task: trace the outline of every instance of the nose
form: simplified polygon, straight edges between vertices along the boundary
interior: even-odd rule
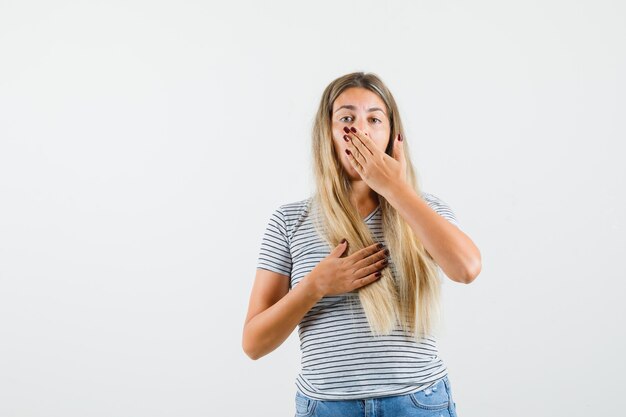
[[[353,124],[354,127],[363,132],[367,135],[367,124],[363,121],[362,120],[354,123]]]

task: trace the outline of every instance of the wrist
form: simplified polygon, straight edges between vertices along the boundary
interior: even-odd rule
[[[312,271],[311,273],[307,274],[298,285],[302,285],[303,289],[303,293],[311,300],[316,302],[320,300],[324,297],[324,293],[318,286],[316,282]]]
[[[404,193],[410,188],[408,183],[404,181],[399,181],[399,182],[391,184],[385,189],[382,195],[386,200],[390,202],[395,200],[395,197]]]

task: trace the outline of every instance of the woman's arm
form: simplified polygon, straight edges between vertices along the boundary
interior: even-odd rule
[[[250,299],[248,312],[243,331],[242,344],[243,350],[251,359],[256,360],[273,351],[285,341],[305,315],[322,297],[317,288],[313,285],[309,275],[306,276],[289,292],[289,277],[272,271],[258,268]]]
[[[409,186],[404,183],[395,186],[386,188],[383,196],[398,212],[409,225],[422,242],[426,250],[449,278],[457,282],[468,284],[472,282],[481,271],[481,255],[479,250],[470,238],[462,231],[436,212]]]

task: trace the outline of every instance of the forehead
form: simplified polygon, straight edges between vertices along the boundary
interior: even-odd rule
[[[354,105],[359,109],[366,110],[372,107],[378,107],[385,109],[386,107],[382,99],[375,93],[367,89],[359,87],[352,87],[343,91],[335,100],[333,104],[333,111],[343,105]]]

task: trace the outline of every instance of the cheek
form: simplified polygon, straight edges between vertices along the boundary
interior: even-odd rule
[[[381,133],[376,135],[372,138],[375,143],[377,148],[384,152],[389,142],[389,138],[387,137],[389,136],[382,132]]]
[[[332,138],[335,149],[340,149],[343,145],[344,147],[346,143],[343,137],[345,134],[345,132],[337,130],[338,131],[332,131]]]
[[[346,133],[341,129],[337,128],[333,128],[331,132],[332,132],[333,140],[338,141],[343,141],[343,135]]]
[[[341,141],[343,142],[343,141],[342,137],[341,139],[337,137],[333,134],[332,142],[334,147],[336,150],[340,148],[341,144],[340,140]]]
[[[337,140],[333,140],[333,146],[335,154],[337,158],[337,159],[341,160],[346,156],[345,153],[343,145],[338,142]],[[345,140],[341,139],[342,143],[343,142]]]

